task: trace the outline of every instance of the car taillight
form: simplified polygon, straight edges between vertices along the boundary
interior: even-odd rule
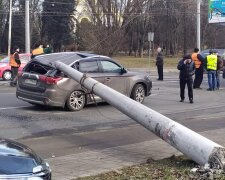
[[[56,82],[58,82],[62,79],[64,78],[60,77],[53,77],[39,76],[39,79],[43,81],[47,84],[54,85],[58,83]]]
[[[64,78],[60,77],[46,77],[46,83],[49,84],[54,84],[52,85],[56,84],[58,84],[56,83]]]

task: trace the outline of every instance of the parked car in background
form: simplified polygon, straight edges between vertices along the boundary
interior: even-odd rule
[[[225,49],[211,49],[213,50],[217,51],[218,55],[220,55],[224,60],[225,58]],[[206,49],[204,50],[203,50],[199,53],[205,58],[208,54],[209,56],[209,51],[210,49]]]
[[[141,103],[144,101],[145,96],[149,96],[151,94],[152,82],[149,74],[129,71],[109,57],[85,53],[71,52],[63,52],[61,53],[56,53],[45,55],[37,56],[25,66],[22,72],[18,76],[18,83],[16,93],[17,98],[33,104],[52,106],[56,106],[66,108],[72,111],[77,111],[83,108],[87,104],[102,101],[102,99],[89,93],[91,92],[80,85],[80,84],[55,68],[54,62],[60,61],[96,80]]]
[[[225,49],[213,49],[211,50],[215,50],[218,54],[219,55],[222,57],[223,61],[223,67],[224,65],[225,67]],[[202,50],[200,53],[205,59],[208,54],[209,56],[209,50],[211,49],[205,49],[207,50]],[[222,70],[224,70],[224,67],[221,69]]]
[[[6,57],[1,60],[0,61],[0,78],[4,80],[11,80],[12,76],[11,67],[9,63],[9,57]],[[30,59],[31,55],[29,54],[19,54],[20,59],[21,61],[21,65],[19,69],[19,71],[22,71],[23,67],[27,64]]]
[[[11,179],[9,180],[28,179],[51,180],[51,170],[48,164],[37,155],[36,156],[35,152],[28,147],[20,143],[10,140],[2,138],[0,138],[0,179],[5,179],[3,180]]]

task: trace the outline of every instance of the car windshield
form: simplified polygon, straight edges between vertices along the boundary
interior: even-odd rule
[[[7,57],[6,57],[1,60],[0,61],[0,62],[4,63],[8,63],[9,62],[9,58]]]
[[[5,175],[22,174],[31,173],[33,172],[33,168],[37,166],[37,165],[34,160],[35,159],[23,157],[17,156],[13,156],[7,155],[9,156],[0,156],[0,173],[1,175]]]

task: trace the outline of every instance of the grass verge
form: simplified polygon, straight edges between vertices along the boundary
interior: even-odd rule
[[[214,174],[210,176],[206,174],[203,175],[198,173],[194,174],[189,171],[193,168],[197,166],[197,164],[191,160],[186,158],[183,156],[177,157],[173,156],[169,158],[157,161],[149,159],[146,163],[129,167],[127,167],[117,170],[111,171],[107,173],[101,174],[94,176],[87,177],[77,178],[77,180],[205,180],[209,179],[218,180],[225,180],[225,178],[224,174]]]
[[[156,67],[155,62],[155,57],[151,57],[150,60],[148,57],[138,58],[140,57],[126,56],[117,56],[112,58],[116,60],[116,61],[124,66],[124,67],[129,68],[154,68]],[[177,66],[177,64],[180,59],[178,58],[170,58],[164,57],[164,67],[167,68],[176,68]]]

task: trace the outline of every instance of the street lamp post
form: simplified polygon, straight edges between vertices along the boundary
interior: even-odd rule
[[[10,58],[11,44],[11,36],[12,22],[12,0],[10,0],[9,3],[9,24],[8,39],[8,55]]]
[[[25,3],[25,49],[26,53],[30,53],[30,26],[29,11],[29,0],[26,0]]]
[[[201,0],[197,0],[197,49],[198,47],[200,51],[201,46],[200,41],[200,34],[201,36],[200,31],[200,8]]]

